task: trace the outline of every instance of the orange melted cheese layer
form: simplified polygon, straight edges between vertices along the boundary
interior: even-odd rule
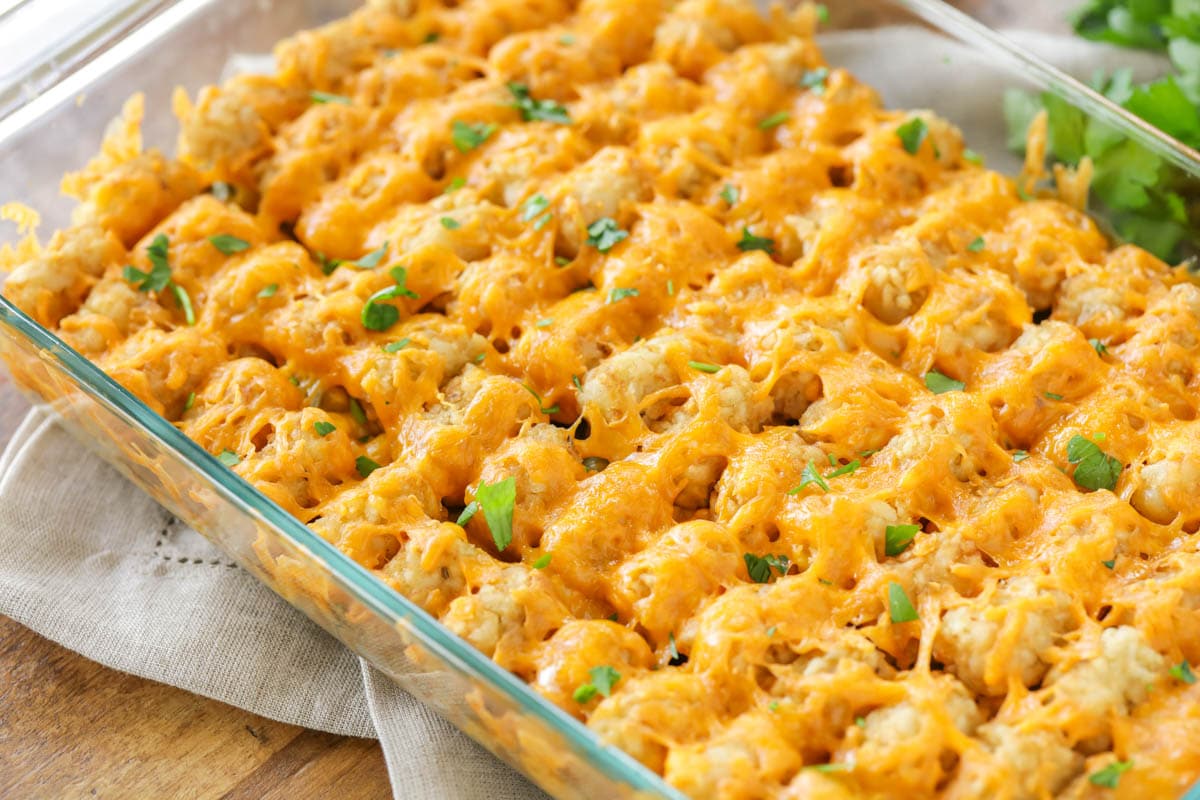
[[[1054,199],[1021,200],[1012,182],[965,159],[960,133],[931,114],[889,111],[846,71],[827,67],[812,39],[813,9],[765,19],[735,0],[628,3],[617,0],[380,0],[344,20],[280,44],[277,77],[240,77],[177,103],[183,126],[176,159],[138,147],[136,101],[96,161],[66,184],[81,199],[74,225],[10,276],[5,293],[213,453],[234,452],[238,474],[505,667],[694,798],[1147,796],[1177,792],[1200,773],[1199,694],[1169,667],[1200,660],[1200,424],[1197,420],[1200,290],[1139,248],[1111,248],[1087,216]],[[454,524],[482,482],[516,483],[512,544],[498,554],[484,515]],[[1114,490],[1086,491],[1073,481],[1068,442],[1103,435],[1098,445],[1123,465]],[[125,263],[150,272],[149,243],[167,238],[171,276],[196,308],[191,326],[170,291],[142,292],[121,275]],[[367,298],[396,284],[395,266],[406,270],[397,324],[379,333],[360,321]],[[523,120],[507,83],[525,83],[533,99],[561,104],[570,120]],[[1134,763],[1113,792],[1087,779],[1117,759]],[[603,665],[619,674],[610,694],[575,695]],[[601,219],[628,236],[602,252],[588,230]],[[965,388],[934,395],[921,378],[934,369]],[[754,581],[745,555],[788,559]],[[896,129],[919,117],[928,134],[908,148]],[[898,555],[887,537],[902,525],[918,532]],[[249,245],[226,255],[208,239],[224,233]],[[918,619],[893,623],[898,590]],[[230,201],[202,191],[218,180],[233,187]],[[377,253],[374,268],[334,263]],[[382,466],[362,479],[361,458]]]

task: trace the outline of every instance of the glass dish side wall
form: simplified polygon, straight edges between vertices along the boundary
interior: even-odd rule
[[[586,728],[545,701],[286,514],[68,348],[0,298],[0,354],[21,387],[52,405],[77,437],[298,608],[467,733],[559,798],[681,797],[659,779],[626,756],[600,744]],[[275,40],[356,8],[357,0],[223,0],[180,0],[144,28],[115,42],[97,59],[0,124],[0,202],[24,201],[41,211],[46,232],[67,224],[71,205],[56,195],[60,174],[81,167],[95,151],[105,123],[134,91],[147,92],[146,144],[170,149],[176,125],[168,110],[175,85],[192,90],[216,80],[233,54],[266,52]],[[918,82],[896,80],[897,62],[941,87],[933,111],[963,127],[969,144],[1001,169],[1015,170],[1018,162],[1005,148],[1001,107],[1006,85],[1037,91],[1069,88],[1073,101],[1169,159],[1176,168],[1200,175],[1194,156],[1133,126],[1062,80],[933,3],[922,0],[863,0],[838,3],[839,9],[858,8],[866,18],[923,25],[932,46],[900,55],[883,40],[895,32],[831,31],[822,37],[828,60],[881,87],[885,103],[903,108],[931,105]],[[871,48],[861,47],[862,36],[873,36]],[[933,20],[954,32],[934,32]]]

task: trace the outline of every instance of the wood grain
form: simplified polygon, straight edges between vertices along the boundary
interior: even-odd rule
[[[330,735],[274,722],[218,702],[102,667],[45,639],[4,617],[0,617],[0,798],[227,798],[239,800],[304,800],[333,797],[342,800],[363,800],[391,797],[384,761],[377,742]],[[956,4],[991,25],[1067,31],[1064,19],[1077,0],[960,0]],[[0,367],[0,448],[6,445],[28,406]]]

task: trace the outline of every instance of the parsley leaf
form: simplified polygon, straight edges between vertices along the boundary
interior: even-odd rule
[[[356,260],[348,263],[363,269],[375,269],[386,255],[389,247],[389,242],[385,241],[378,249]]]
[[[513,98],[512,107],[518,109],[524,121],[544,121],[566,125],[572,124],[572,120],[566,108],[553,100],[539,100],[532,97],[528,85],[516,82],[510,82],[506,85]]]
[[[898,556],[909,547],[916,534],[921,531],[921,526],[916,524],[904,524],[900,525],[888,525],[885,529],[885,552],[887,556]]]
[[[603,217],[590,224],[587,229],[588,237],[586,244],[595,248],[602,253],[607,253],[617,244],[629,236],[628,232],[621,229],[614,219]]]
[[[967,245],[967,250],[974,253],[980,252],[985,248],[986,244],[984,237],[979,236]]]
[[[740,195],[739,189],[732,184],[726,183],[719,194],[720,197],[731,207],[738,202]]]
[[[893,581],[888,584],[889,610],[891,623],[905,623],[919,620],[919,616],[903,587],[898,583]]]
[[[183,311],[185,316],[185,321],[188,326],[194,326],[196,322],[194,311],[190,297],[186,289],[172,281],[169,286],[171,291],[175,297],[177,302]]]
[[[398,352],[406,347],[411,343],[411,338],[405,337],[395,342],[391,342],[382,346],[382,348],[385,352],[392,353]]]
[[[697,361],[688,361],[687,366],[692,369],[702,372],[712,374],[719,372],[721,367],[717,365],[709,363]]]
[[[330,422],[324,421],[318,421],[314,423],[314,429],[317,434],[323,438],[336,430],[336,426]]]
[[[494,124],[484,123],[470,124],[457,119],[452,122],[452,142],[456,149],[465,154],[479,147],[490,138],[497,128]]]
[[[541,570],[547,568],[551,562],[552,558],[552,553],[545,553],[532,563],[532,568]]]
[[[366,329],[376,331],[387,331],[399,320],[399,311],[395,306],[383,303],[384,301],[403,297],[417,299],[419,295],[406,287],[407,271],[402,267],[394,267],[389,273],[395,282],[395,285],[380,290],[371,295],[364,304],[359,318]]]
[[[250,243],[238,237],[228,234],[218,234],[208,237],[208,241],[220,252],[225,255],[232,255],[249,249]]]
[[[542,396],[533,388],[527,384],[522,384],[523,387],[536,399],[543,414],[552,415],[559,412],[559,404],[546,408]]]
[[[195,326],[196,320],[190,296],[184,288],[173,281],[168,259],[169,251],[169,239],[160,232],[147,247],[148,258],[153,266],[148,273],[131,266],[125,266],[121,273],[124,279],[136,285],[140,292],[170,290],[184,314],[187,326]]]
[[[1090,338],[1088,341],[1099,356],[1103,357],[1105,355],[1110,351],[1107,345],[1097,338]]]
[[[472,519],[479,510],[479,503],[476,501],[472,501],[462,511],[456,521],[457,526],[464,527]]]
[[[757,583],[768,583],[772,576],[772,569],[776,570],[780,576],[785,575],[789,567],[789,560],[787,556],[781,555],[768,555],[760,557],[751,553],[744,553],[743,558],[750,578]]]
[[[221,452],[216,458],[224,465],[231,468],[240,463],[240,458],[237,454],[230,450],[226,449]]]
[[[758,127],[762,130],[770,130],[783,124],[791,119],[791,114],[787,111],[780,111],[767,116],[758,123]]]
[[[461,223],[451,217],[444,216],[439,219],[441,226],[448,230],[455,230],[461,227]]]
[[[279,286],[276,282],[268,285],[258,292],[256,296],[263,299],[271,298],[278,292]]]
[[[794,495],[799,493],[811,484],[817,485],[825,492],[830,492],[830,487],[826,481],[817,470],[813,462],[809,461],[802,472],[800,484],[788,492],[789,495]]]
[[[808,70],[803,73],[800,83],[802,87],[807,88],[815,94],[819,95],[824,94],[829,71],[828,67],[820,67],[813,70]]]
[[[952,379],[936,370],[931,370],[924,375],[924,382],[927,388],[935,394],[940,394],[952,391],[961,391],[965,389],[965,383]]]
[[[1013,453],[1012,459],[1014,463],[1019,463],[1029,458],[1029,453],[1024,450],[1018,450]]]
[[[476,501],[483,512],[497,550],[504,551],[512,541],[512,527],[516,495],[516,480],[512,476],[490,485],[481,481],[475,492]]]
[[[743,227],[742,238],[738,241],[737,246],[742,252],[746,252],[760,250],[770,254],[774,254],[774,240],[770,238],[757,236],[753,235],[747,227]]]
[[[668,666],[680,666],[684,664],[688,661],[688,657],[680,653],[678,649],[675,637],[673,632],[669,633],[668,648],[668,653],[669,657]]]
[[[573,699],[579,703],[586,703],[599,694],[605,697],[610,697],[613,688],[620,679],[620,674],[610,666],[604,665],[588,670],[592,680],[588,683],[580,685],[573,694]]]
[[[835,469],[825,475],[826,479],[830,479],[853,473],[862,465],[860,459],[855,459]]]
[[[542,214],[549,207],[549,201],[542,193],[536,193],[524,202],[521,207],[521,220],[527,222],[532,220]]]
[[[1169,673],[1172,677],[1181,682],[1189,685],[1196,684],[1197,678],[1188,661],[1184,660],[1178,664],[1170,667]]]
[[[361,477],[365,479],[370,476],[373,472],[381,468],[381,465],[366,456],[358,456],[355,462],[356,468]]]
[[[609,304],[617,302],[626,298],[639,296],[640,292],[637,288],[615,288],[610,291],[608,299]]]
[[[351,105],[351,100],[347,96],[321,91],[310,91],[310,97],[311,101],[318,104],[331,104]]]
[[[1106,788],[1117,788],[1121,775],[1129,770],[1133,767],[1133,763],[1130,759],[1129,761],[1116,761],[1111,763],[1102,769],[1088,776],[1088,781],[1094,785]]]
[[[195,404],[196,396],[195,392],[190,392],[187,398],[183,409],[185,413],[193,408]]]
[[[461,176],[456,176],[450,180],[444,189],[442,194],[450,194],[467,185],[467,179]]]
[[[1094,491],[1101,489],[1114,490],[1123,467],[1120,461],[1108,455],[1094,442],[1076,434],[1068,441],[1067,456],[1069,463],[1076,465],[1073,477],[1076,484],[1083,488]]]
[[[909,154],[916,155],[928,136],[928,126],[921,117],[914,117],[899,126],[896,130],[896,134],[902,145]]]

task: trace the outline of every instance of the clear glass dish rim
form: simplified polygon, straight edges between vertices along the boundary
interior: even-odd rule
[[[440,658],[506,696],[523,711],[551,727],[594,766],[633,789],[676,800],[688,798],[620,749],[605,744],[587,727],[535,693],[527,684],[502,668],[293,517],[230,470],[97,367],[0,295],[0,322],[19,333],[45,357],[51,357],[82,391],[187,463],[229,503],[288,540],[325,569],[340,588],[392,625],[407,624],[413,635]],[[1108,100],[1084,84],[1028,52],[989,27],[940,0],[874,0],[909,12],[940,32],[1006,63],[1014,72],[1055,93],[1089,115],[1097,117],[1190,174],[1200,177],[1200,154]],[[132,44],[127,40],[145,32],[140,28],[128,30],[128,16],[120,16],[86,33],[88,44],[95,47],[84,59],[71,65],[40,94],[0,119],[0,147],[58,107],[82,86],[90,85],[123,61],[105,57],[110,47]],[[214,0],[130,0],[130,5],[151,11],[143,26],[159,22],[168,30]],[[1200,800],[1199,781],[1184,793],[1183,800]],[[47,53],[48,64],[60,53]],[[163,14],[173,17],[172,21],[159,20]]]

